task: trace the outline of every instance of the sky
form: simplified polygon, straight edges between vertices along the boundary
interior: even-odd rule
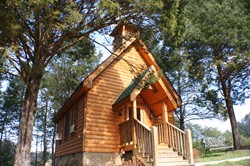
[[[207,119],[203,120],[195,120],[190,123],[197,124],[198,124],[204,127],[211,127],[216,128],[221,131],[223,131],[223,132],[227,130],[231,131],[231,127],[229,119],[226,120],[226,121],[215,119]],[[242,121],[245,116],[250,113],[250,99],[249,99],[244,102],[246,103],[242,105],[238,105],[234,106],[234,109],[237,122],[238,122]]]

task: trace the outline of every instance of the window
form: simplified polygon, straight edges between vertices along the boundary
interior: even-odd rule
[[[78,108],[76,104],[75,108],[74,106],[72,110],[71,108],[70,115],[70,128],[69,132],[72,133],[76,132],[75,131],[76,126],[77,112]]]
[[[137,118],[140,122],[141,120],[141,109],[139,108],[137,108]]]
[[[72,112],[73,116],[73,124],[76,125],[77,114],[78,110],[78,106],[76,105],[73,110],[73,114]]]
[[[64,133],[64,138],[66,139],[68,137],[69,129],[69,112],[66,112],[65,120]]]
[[[132,119],[133,117],[133,112],[132,107],[129,107],[129,119]]]

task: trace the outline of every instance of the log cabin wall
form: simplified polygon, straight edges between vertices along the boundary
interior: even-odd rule
[[[168,113],[168,122],[174,125],[174,121],[175,123],[174,118],[174,113],[175,112],[171,111],[169,112]],[[154,123],[157,124],[163,123],[163,115],[157,117],[157,121]]]
[[[115,60],[94,80],[92,89],[83,96],[79,100],[72,108],[78,105],[75,131],[71,134],[69,133],[67,138],[64,137],[64,131],[66,118],[65,116],[58,122],[58,132],[62,133],[62,141],[56,141],[56,157],[60,156],[82,152],[118,152],[120,143],[119,124],[125,121],[125,118],[112,110],[112,105],[117,98],[129,84],[132,79],[136,77],[135,73],[131,71],[136,70],[137,74],[142,71],[148,66],[145,61],[137,50],[135,46],[132,45],[124,52],[121,59]],[[162,117],[150,117],[150,111],[139,95],[137,98],[138,106],[142,111],[141,112],[142,122],[149,127],[160,122]],[[169,114],[169,122],[174,123],[173,115],[170,111]],[[69,125],[72,120],[71,114],[69,117]],[[67,130],[69,131],[70,124]]]
[[[117,98],[128,85],[135,76],[132,71],[131,64],[135,67],[134,70],[142,71],[142,69],[147,67],[146,63],[137,51],[134,46],[130,46],[123,54],[121,60],[115,60],[93,81],[93,85],[92,89],[88,92],[87,97],[86,125],[86,128],[84,129],[85,141],[85,146],[84,151],[89,152],[118,152],[120,143],[119,128],[119,121],[122,121],[122,117],[115,117],[112,109],[112,105]]]
[[[79,101],[68,111],[69,113],[69,124],[67,130],[68,134],[67,135],[67,139],[65,136],[65,125],[66,115],[61,119],[57,125],[57,133],[61,133],[62,134],[62,138],[60,141],[56,141],[56,157],[65,155],[77,153],[82,152],[83,146],[83,133],[84,117],[85,97],[86,96],[84,96],[79,99]],[[70,127],[74,122],[75,124],[74,132],[70,133]],[[77,109],[77,114],[75,114],[76,118],[75,120],[74,118],[73,109]]]

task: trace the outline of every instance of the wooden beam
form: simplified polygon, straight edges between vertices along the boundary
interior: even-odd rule
[[[167,98],[163,98],[158,100],[157,100],[154,102],[150,104],[148,104],[149,107],[153,107],[157,105],[163,103],[161,102],[166,102],[167,100]]]
[[[167,106],[165,102],[164,101],[162,105],[163,117],[163,121],[164,123],[168,123],[168,113]]]
[[[131,92],[130,97],[131,102],[132,101],[136,100],[136,97],[140,94],[141,90],[141,88],[139,89],[136,88]]]
[[[187,145],[187,155],[188,163],[192,165],[194,163],[193,156],[193,151],[192,140],[191,131],[189,130],[188,129],[185,133],[185,138]]]
[[[175,109],[179,107],[178,106],[176,100],[175,101],[172,95],[162,80],[163,79],[159,79],[159,81],[158,81],[162,87],[168,97],[170,101],[173,105],[175,108]]]
[[[133,111],[132,116],[133,114],[132,123],[132,134],[133,140],[134,148],[136,148],[136,132],[135,123],[135,119],[137,119],[137,104],[135,99],[133,102],[132,100],[132,109]]]
[[[134,101],[132,101],[133,114],[133,118],[136,119],[137,119],[137,103],[135,99]]]
[[[165,137],[164,138],[164,142],[167,144],[168,143],[167,130],[168,117],[168,113],[167,106],[165,102],[163,102],[162,105],[163,117],[164,129],[164,133]]]
[[[153,126],[151,132],[152,132],[153,140],[153,165],[156,166],[158,165],[158,158],[159,160],[158,153],[159,153],[158,148],[158,130],[156,126]]]

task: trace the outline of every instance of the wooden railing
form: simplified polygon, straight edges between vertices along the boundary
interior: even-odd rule
[[[187,158],[187,142],[185,138],[185,132],[181,130],[175,126],[169,123],[162,123],[157,125],[158,131],[158,139],[159,143],[166,143],[167,145],[175,150],[181,155]]]
[[[166,142],[168,139],[166,133],[165,127],[164,123],[159,124],[157,125],[158,133],[158,142],[159,144],[163,143],[167,143]]]
[[[136,139],[137,148],[145,154],[149,159],[153,159],[153,139],[151,129],[146,126],[139,121],[135,119],[134,118],[135,123]]]
[[[151,160],[152,158],[154,161],[154,163],[157,163],[157,158],[158,152],[157,148],[158,144],[163,143],[165,143],[170,147],[177,151],[179,155],[181,155],[186,158],[187,158],[189,163],[192,164],[193,162],[192,145],[191,134],[190,130],[185,132],[181,130],[175,126],[169,123],[165,123],[159,124],[151,129],[146,126],[139,121],[135,119],[133,121],[131,120],[126,121],[120,124],[120,129],[121,145],[133,145],[144,154]]]
[[[166,130],[167,138],[169,138],[167,144],[169,144],[169,146],[174,148],[179,154],[185,156],[183,157],[187,158],[187,143],[185,137],[185,132],[181,130],[175,126],[169,123],[166,123]]]
[[[119,123],[120,129],[120,141],[121,145],[128,145],[132,144],[133,140],[132,133],[132,120],[129,120],[124,122],[120,124]]]

